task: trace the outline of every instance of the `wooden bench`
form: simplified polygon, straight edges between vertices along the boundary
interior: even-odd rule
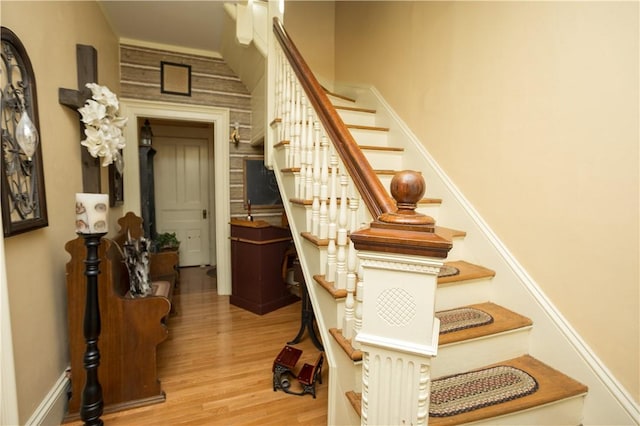
[[[323,353],[320,353],[313,364],[305,363],[299,373],[297,378],[303,388],[302,394],[307,393],[312,394],[313,398],[316,399],[315,387],[316,381],[321,384],[322,382],[321,376],[322,372],[323,358]]]
[[[129,295],[128,272],[122,258],[122,252],[116,241],[121,241],[130,229],[132,237],[138,234],[135,215],[129,214],[119,221],[122,228],[114,239],[103,238],[98,249],[100,275],[98,277],[98,292],[101,321],[101,332],[98,342],[101,357],[97,375],[103,391],[104,413],[112,412],[165,401],[166,397],[157,376],[156,350],[158,345],[169,336],[165,321],[171,309],[171,298],[177,274],[177,253],[153,253],[150,258],[151,277],[162,296],[151,296],[134,298]],[[71,366],[71,393],[66,421],[78,419],[82,392],[86,379],[83,360],[86,347],[83,328],[86,293],[85,261],[86,251],[83,238],[79,237],[66,243],[65,248],[72,258],[66,265],[68,324]]]

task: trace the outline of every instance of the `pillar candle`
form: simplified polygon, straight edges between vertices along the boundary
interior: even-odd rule
[[[104,233],[108,232],[108,210],[109,198],[108,194],[80,193],[76,193],[76,232],[83,234]]]

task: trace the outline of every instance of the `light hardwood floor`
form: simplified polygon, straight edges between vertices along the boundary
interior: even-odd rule
[[[295,396],[280,391],[274,392],[272,386],[272,370],[273,360],[285,344],[297,334],[300,323],[300,302],[285,307],[261,316],[229,304],[229,297],[217,295],[216,280],[206,274],[207,268],[181,268],[180,287],[173,298],[177,312],[168,319],[169,338],[158,347],[158,374],[166,394],[166,402],[115,413],[101,416],[106,425],[293,425],[327,425],[327,390],[328,374],[326,363],[322,373],[323,384],[317,384],[315,400],[311,395]],[[298,370],[305,362],[313,363],[318,353],[307,334],[296,347],[304,351],[297,365]],[[297,390],[299,383],[292,383],[292,389]],[[82,425],[80,421],[66,425]]]

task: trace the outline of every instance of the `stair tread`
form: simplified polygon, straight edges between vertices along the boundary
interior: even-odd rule
[[[460,261],[445,262],[445,264],[456,268],[460,271],[458,275],[439,277],[438,280],[438,285],[480,279],[491,278],[495,276],[495,271],[484,267],[460,260]]]
[[[532,408],[556,401],[581,395],[586,393],[588,389],[585,385],[573,379],[529,355],[523,356],[491,365],[483,368],[505,365],[525,371],[537,380],[539,388],[536,392],[510,401],[447,417],[429,417],[429,425],[456,425],[490,418]]]
[[[314,275],[313,277],[315,281],[319,284],[331,294],[335,298],[333,299],[338,299],[346,297],[347,293],[346,289],[336,289],[333,285],[333,281],[327,281],[324,275]]]
[[[348,97],[344,95],[338,94],[331,91],[324,87],[322,87],[322,88],[328,96],[330,96],[347,101],[355,103],[356,101],[355,99]]]
[[[333,107],[337,110],[342,110],[359,112],[375,114],[377,110],[373,109],[359,107],[339,106],[335,106]]]
[[[354,409],[361,418],[361,415],[362,394],[353,391],[349,391],[345,393],[348,400]]]
[[[404,152],[404,148],[394,147],[384,146],[364,145],[360,145],[361,144],[358,145],[361,150],[370,150],[381,151],[400,152]]]
[[[362,360],[362,351],[355,349],[352,345],[352,340],[345,338],[343,334],[341,329],[331,328],[330,327],[329,331],[336,341],[350,358],[354,361],[358,361]]]
[[[352,124],[345,124],[348,129],[366,130],[377,131],[388,132],[390,129],[387,127],[375,126],[371,126]]]
[[[376,169],[375,168],[374,173],[381,175],[394,175],[399,172],[397,170],[389,169]]]
[[[439,345],[444,345],[487,336],[524,327],[532,326],[532,321],[528,318],[494,303],[490,302],[486,302],[462,307],[460,308],[472,308],[480,310],[492,316],[494,321],[488,324],[450,332],[439,335]]]
[[[437,281],[439,285],[462,282],[479,279],[491,278],[495,276],[495,271],[491,270],[487,268],[464,261],[455,261],[451,262],[445,262],[445,265],[454,267],[459,270],[459,274],[451,276],[438,277]],[[346,297],[346,289],[335,289],[332,282],[326,280],[324,275],[314,275],[315,281],[332,294],[335,299]],[[327,240],[321,240],[314,238],[309,232],[300,234],[307,240],[318,245]]]
[[[524,371],[536,379],[538,386],[538,390],[531,394],[506,402],[447,417],[429,417],[429,425],[458,425],[483,420],[532,408],[553,402],[582,395],[588,391],[587,387],[583,384],[554,369],[529,355],[525,355],[520,357],[490,365],[482,368],[487,368],[504,365],[513,367]],[[351,391],[346,393],[346,397],[359,415],[361,416],[362,393]]]
[[[404,152],[404,148],[400,148],[393,146],[386,146],[366,145],[358,145],[362,150],[373,151],[378,151],[399,152]]]
[[[436,225],[435,232],[438,235],[445,238],[446,239],[451,240],[457,237],[462,237],[466,236],[466,232],[464,231],[440,226]]]
[[[442,204],[442,199],[440,198],[434,198],[424,197],[426,198],[422,198],[418,203],[419,204]]]
[[[482,303],[459,307],[455,309],[470,308],[474,308],[487,313],[493,317],[493,322],[488,324],[478,326],[439,335],[439,345],[443,345],[455,343],[476,338],[488,336],[532,325],[532,321],[528,318],[514,312],[491,302]],[[348,356],[355,361],[360,361],[362,358],[362,352],[354,348],[351,343],[351,340],[344,337],[341,329],[331,328],[330,333]]]

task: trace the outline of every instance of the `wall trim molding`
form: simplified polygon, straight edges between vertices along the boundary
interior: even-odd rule
[[[37,425],[48,425],[59,424],[65,415],[67,406],[67,391],[70,384],[70,380],[65,370],[59,378],[25,424],[26,426]]]
[[[128,118],[129,125],[125,128],[125,137],[128,142],[124,150],[124,156],[127,172],[135,178],[124,179],[124,190],[125,194],[123,212],[132,211],[137,214],[141,215],[140,197],[139,174],[137,117],[178,120],[213,123],[213,134],[214,180],[215,244],[218,290],[219,295],[231,295],[231,269],[230,246],[230,208],[229,147],[227,129],[229,129],[229,108],[223,108],[142,100],[126,98],[121,98],[121,104],[123,116]]]

